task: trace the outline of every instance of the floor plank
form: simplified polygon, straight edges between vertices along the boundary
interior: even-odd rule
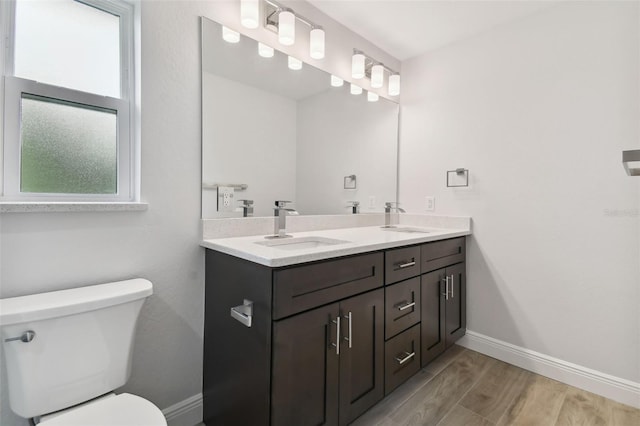
[[[617,426],[636,426],[640,425],[640,409],[636,409],[632,407],[608,400],[608,402],[611,407],[611,420],[610,424]]]
[[[564,402],[561,408],[556,425],[559,426],[575,426],[579,425],[590,426],[605,426],[609,424],[613,424],[611,418],[612,412],[611,407],[606,398],[572,387],[568,387]]]
[[[527,373],[528,377],[521,393],[517,395],[505,414],[500,419],[497,424],[501,426],[510,426],[514,425],[523,426],[527,426],[554,425],[557,419],[567,391],[568,386],[551,379],[531,373]]]
[[[438,423],[438,426],[492,426],[496,423],[490,421],[475,413],[457,404],[443,419],[442,421]]]

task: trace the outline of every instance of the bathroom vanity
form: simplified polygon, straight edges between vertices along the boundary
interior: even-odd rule
[[[292,238],[265,244],[263,236],[206,240],[206,285],[203,394],[205,424],[220,425],[346,425],[358,417],[464,335],[466,325],[465,236],[471,232],[456,230],[384,230],[376,227],[303,233]]]

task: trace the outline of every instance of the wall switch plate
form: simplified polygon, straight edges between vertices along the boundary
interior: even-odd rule
[[[428,211],[434,211],[435,209],[435,197],[433,196],[426,196],[425,199],[425,210]]]
[[[220,212],[232,212],[235,210],[234,201],[234,188],[230,187],[219,186],[217,190],[218,194],[217,210]]]

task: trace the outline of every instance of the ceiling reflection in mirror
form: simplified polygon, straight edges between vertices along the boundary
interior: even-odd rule
[[[397,172],[398,104],[382,98],[375,102],[368,102],[366,93],[351,96],[348,82],[339,88],[331,86],[331,75],[303,62],[301,71],[288,69],[288,56],[276,50],[273,57],[259,56],[257,42],[243,35],[238,43],[228,43],[222,39],[222,25],[203,17],[202,30],[202,218],[243,217],[242,200],[252,200],[248,214],[256,216],[272,216],[275,200],[288,200],[299,214],[353,214],[352,202],[359,202],[359,213],[383,212],[384,201],[396,201]]]

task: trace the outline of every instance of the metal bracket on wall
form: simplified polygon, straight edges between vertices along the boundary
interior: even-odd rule
[[[446,187],[468,187],[469,171],[470,170],[462,168],[458,168],[454,170],[450,170],[446,172]]]
[[[216,183],[212,184],[203,182],[202,185],[202,189],[212,189],[216,190],[220,187],[230,187],[234,189],[235,190],[245,190],[249,187],[248,186],[247,184],[224,184]]]
[[[630,176],[640,176],[640,150],[631,150],[627,151],[622,151],[622,160],[623,166],[626,172]],[[635,163],[631,166],[630,163]]]

